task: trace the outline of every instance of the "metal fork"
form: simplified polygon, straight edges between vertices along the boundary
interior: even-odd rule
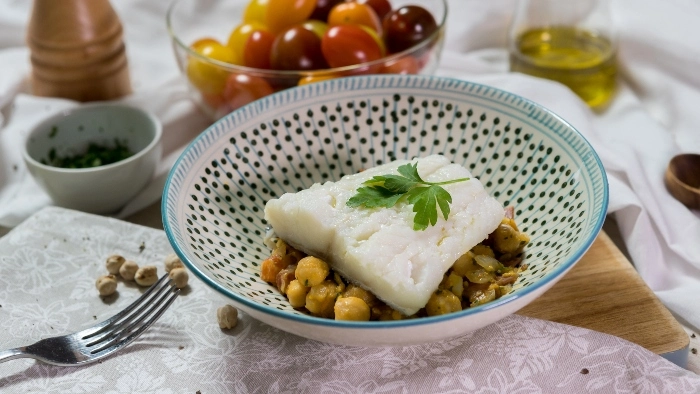
[[[106,357],[124,348],[137,338],[161,316],[179,295],[180,290],[171,285],[172,281],[165,274],[133,303],[116,315],[87,329],[72,334],[44,339],[28,346],[5,350],[0,350],[0,362],[6,361],[18,358],[33,358],[50,364],[62,366],[75,366],[88,364]]]

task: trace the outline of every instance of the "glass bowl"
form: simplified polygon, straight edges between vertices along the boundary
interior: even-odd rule
[[[391,0],[393,10],[406,5],[420,5],[432,14],[438,27],[434,33],[419,43],[404,51],[386,56],[378,60],[350,66],[308,71],[289,71],[251,68],[215,60],[200,54],[190,47],[197,40],[212,38],[225,45],[232,30],[242,22],[244,11],[250,0],[174,0],[167,13],[166,21],[178,65],[187,81],[189,93],[194,101],[214,120],[250,102],[272,93],[299,85],[302,80],[319,80],[367,74],[433,74],[437,66],[443,45],[447,12],[446,0]],[[196,63],[199,68],[205,68],[210,78],[205,81],[199,80],[188,72],[188,67]],[[242,80],[243,87],[224,93],[227,81],[235,79]]]

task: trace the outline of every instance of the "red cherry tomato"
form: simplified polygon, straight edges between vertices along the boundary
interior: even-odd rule
[[[270,56],[272,47],[275,37],[272,33],[264,30],[258,30],[253,32],[248,38],[244,47],[243,66],[263,69],[271,69]]]
[[[226,104],[226,102],[222,94],[213,94],[201,93],[201,96],[204,103],[210,107],[214,109],[218,109]]]
[[[315,70],[329,67],[321,51],[321,39],[314,33],[306,29],[302,26],[295,26],[278,34],[275,39],[272,46],[270,55],[271,65],[273,69],[282,70]]]
[[[384,56],[382,49],[375,38],[368,31],[369,29],[354,25],[338,25],[330,28],[324,36],[321,42],[321,49],[326,60],[331,67],[340,67],[352,65],[378,60]]]
[[[231,74],[226,81],[223,96],[229,106],[233,110],[261,98],[273,93],[273,89],[264,78],[242,74]]]
[[[389,61],[382,65],[380,73],[393,74],[417,74],[420,70],[418,60],[412,56],[408,55],[394,60]]]
[[[429,11],[419,6],[409,5],[390,12],[384,17],[383,22],[384,39],[386,44],[387,50],[391,53],[395,53],[400,52],[409,48],[424,40],[437,30],[437,25],[432,15]]]
[[[369,5],[356,3],[357,2],[348,2],[344,3],[341,3],[332,8],[328,16],[328,25],[332,27],[340,25],[361,25],[366,26],[381,34],[382,28],[382,23],[373,9]]]
[[[309,19],[317,20],[322,21],[326,21],[328,17],[329,12],[335,5],[340,3],[345,0],[317,0],[315,9],[310,16]]]
[[[254,31],[265,30],[267,29],[261,22],[243,22],[236,27],[230,34],[226,45],[233,50],[237,58],[241,60],[242,63],[245,51],[245,46],[248,39]]]
[[[385,15],[389,13],[393,9],[389,1],[390,0],[345,0],[348,2],[354,1],[360,4],[365,4],[371,7],[375,12],[381,21]]]
[[[280,32],[290,27],[306,21],[314,10],[316,4],[316,0],[268,0],[266,15],[266,26],[274,33]]]

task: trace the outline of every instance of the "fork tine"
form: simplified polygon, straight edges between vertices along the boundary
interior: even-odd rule
[[[80,332],[81,336],[81,339],[86,339],[99,334],[109,329],[113,325],[118,322],[146,300],[154,291],[158,290],[159,292],[164,288],[159,286],[168,278],[167,274],[161,277],[157,282],[150,287],[135,301],[120,312],[100,323]]]
[[[99,345],[99,347],[89,352],[93,355],[113,346],[124,346],[134,340],[142,332],[159,318],[175,299],[179,295],[180,289],[168,286],[167,287],[169,290],[153,303],[145,305],[151,307],[143,313],[140,311],[133,316],[139,316],[137,320],[124,327],[125,324],[132,319],[130,318],[121,323],[115,330],[84,346],[89,347]],[[140,323],[153,314],[155,312],[152,318],[143,324]],[[108,342],[102,341],[108,337]],[[130,335],[125,339],[123,339],[125,335]],[[131,332],[138,327],[134,333]],[[161,308],[164,301],[165,303]]]

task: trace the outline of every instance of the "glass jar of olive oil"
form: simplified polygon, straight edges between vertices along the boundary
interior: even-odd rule
[[[599,108],[607,104],[615,91],[617,71],[616,55],[617,47],[617,40],[607,0],[581,0],[573,1],[551,0],[520,0],[509,31],[510,70],[557,81],[569,87],[591,107]]]

